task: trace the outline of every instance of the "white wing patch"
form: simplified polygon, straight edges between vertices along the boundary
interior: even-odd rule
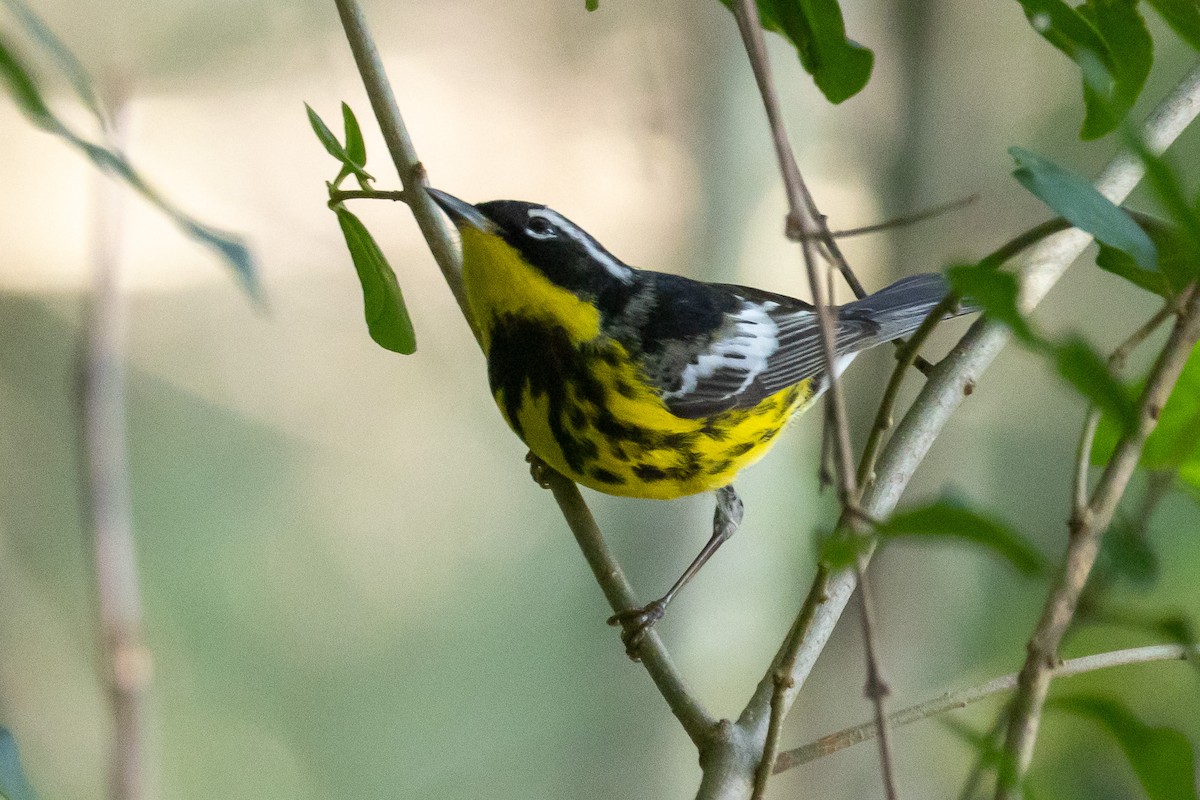
[[[528,210],[528,216],[542,218],[548,221],[565,235],[583,247],[590,257],[613,277],[625,284],[632,284],[634,279],[633,271],[627,266],[621,263],[605,250],[587,233],[550,208],[534,208]],[[536,238],[552,238],[548,235],[541,235]]]
[[[732,333],[711,343],[710,347],[682,370],[680,388],[663,394],[664,399],[682,398],[695,391],[700,382],[712,378],[721,371],[742,377],[740,384],[731,387],[724,396],[732,397],[747,389],[757,376],[766,368],[768,360],[778,347],[778,327],[768,312],[777,307],[777,303],[771,301],[762,304],[747,302],[733,318],[736,322]]]

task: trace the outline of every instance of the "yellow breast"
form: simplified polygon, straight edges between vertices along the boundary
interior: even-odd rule
[[[727,411],[700,419],[687,419],[671,414],[624,347],[600,333],[600,311],[531,268],[500,238],[468,229],[463,231],[464,278],[469,308],[482,335],[493,395],[507,422],[537,456],[574,481],[608,494],[663,499],[670,499],[727,486],[739,471],[764,456],[790,418],[811,399],[809,381],[775,393],[751,409]]]

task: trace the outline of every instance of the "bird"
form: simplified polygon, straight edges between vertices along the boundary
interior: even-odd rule
[[[739,472],[766,455],[790,420],[812,406],[829,384],[815,307],[799,299],[740,285],[703,282],[678,275],[635,268],[618,259],[582,228],[545,204],[500,199],[472,205],[442,190],[426,189],[460,234],[465,304],[485,355],[490,389],[503,418],[536,459],[572,481],[610,495],[668,500],[705,492],[716,494],[712,533],[698,555],[664,595],[645,606],[617,612],[608,622],[620,626],[628,654],[636,660],[641,642],[678,593],[740,525],[745,509],[732,484]],[[833,308],[834,372],[839,374],[859,352],[913,332],[949,292],[943,276],[931,273],[906,277],[870,296]],[[974,310],[960,305],[951,314]]]

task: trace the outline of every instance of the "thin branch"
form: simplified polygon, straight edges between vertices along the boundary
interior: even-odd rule
[[[1073,483],[1074,489],[1073,515],[1077,516],[1082,514],[1088,503],[1088,475],[1094,438],[1100,421],[1101,413],[1094,405],[1090,403],[1077,450]],[[1141,326],[1113,351],[1108,360],[1108,370],[1115,376],[1119,376],[1130,354],[1148,337],[1176,312],[1176,302],[1168,299],[1160,310]]]
[[[819,240],[860,298],[866,293],[854,276],[827,227],[804,181],[788,139],[771,74],[756,3],[752,0],[740,0],[733,9],[766,112],[789,204],[786,230],[789,237],[800,241],[819,326],[819,335],[828,383],[827,408],[831,418],[839,498],[844,508],[857,502],[858,494],[846,408],[836,367],[835,326],[831,305],[833,282],[827,278],[823,285],[818,272],[818,255],[814,240]],[[885,701],[888,691],[879,665],[870,592],[866,577],[867,561],[862,558],[855,560],[860,590],[861,627],[867,669],[866,694],[872,703],[879,728],[880,764],[886,797],[895,800],[894,760],[886,727]],[[785,696],[792,678],[785,675],[777,681],[772,695],[770,719],[774,721],[776,730],[786,710]],[[771,747],[764,747],[763,758],[756,772],[760,776],[770,772]],[[865,529],[856,521],[851,528],[855,535],[866,535]]]
[[[877,519],[890,516],[907,484],[952,415],[1011,337],[1004,326],[981,318],[931,373],[929,379],[881,452],[875,470],[876,479],[864,492],[861,509]],[[817,575],[826,599],[820,604],[798,650],[784,699],[789,708],[802,688],[856,587],[855,570],[845,568],[830,576]],[[1072,228],[1040,241],[1026,252],[1019,272],[1024,310],[1029,311],[1045,296],[1069,266],[1086,248],[1092,237]],[[1143,127],[1144,139],[1152,150],[1160,153],[1191,123],[1200,109],[1200,67],[1193,69],[1149,117]],[[1145,174],[1140,160],[1125,151],[1114,158],[1095,183],[1099,191],[1114,202],[1121,202]],[[757,686],[738,721],[751,741],[765,734],[769,721],[768,709],[775,685],[769,674]]]
[[[126,434],[124,357],[127,309],[118,274],[123,226],[122,194],[108,176],[98,175],[94,206],[93,262],[95,283],[88,305],[84,347],[78,373],[80,414],[85,465],[85,485],[98,609],[99,637],[113,720],[108,796],[114,800],[140,800],[148,795],[145,699],[151,683],[152,659],[145,641],[142,604],[133,531]],[[125,105],[119,100],[113,103],[113,145],[120,146],[125,128]]]
[[[329,204],[334,205],[352,199],[380,199],[408,203],[408,194],[404,191],[368,190],[346,190],[334,189],[329,191]]]
[[[830,231],[829,236],[836,240],[854,237],[881,232],[892,229],[909,226],[937,216],[961,209],[978,201],[979,195],[974,194],[909,214],[897,216],[879,223],[847,229]]]
[[[1139,404],[1136,427],[1121,437],[1086,506],[1071,518],[1069,542],[1062,571],[1048,595],[1042,614],[1028,645],[1028,654],[1013,701],[1005,747],[1010,768],[1001,771],[996,794],[997,800],[1007,800],[1018,796],[1021,779],[1029,767],[1038,733],[1040,718],[1061,639],[1074,616],[1080,596],[1098,554],[1101,540],[1137,466],[1146,439],[1156,426],[1158,417],[1195,344],[1200,340],[1200,295],[1193,284],[1180,316],[1148,377]]]
[[[1148,646],[1097,654],[1064,661],[1052,670],[1051,677],[1057,679],[1116,667],[1174,660],[1185,660],[1194,654],[1200,654],[1200,649],[1171,644]],[[972,688],[944,694],[890,714],[889,721],[895,727],[906,725],[970,705],[983,699],[1015,689],[1018,682],[1018,673],[1013,673]],[[874,737],[876,728],[874,722],[865,723],[830,734],[798,748],[781,753],[776,761],[775,773],[811,762]]]
[[[335,0],[344,29],[374,111],[404,186],[409,205],[443,274],[469,322],[462,281],[461,258],[428,194],[415,188],[424,184],[424,173],[405,127],[362,11],[356,0]],[[607,547],[591,513],[575,485],[547,468],[546,478],[567,523],[571,529],[613,610],[617,611],[639,606],[617,561]],[[641,662],[692,740],[702,747],[711,740],[716,723],[689,691],[656,634],[651,629],[639,651]]]

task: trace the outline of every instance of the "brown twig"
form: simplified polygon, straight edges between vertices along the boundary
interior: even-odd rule
[[[830,414],[839,496],[844,508],[856,503],[858,495],[846,409],[836,369],[835,325],[832,307],[832,280],[822,281],[817,266],[819,258],[815,243],[819,241],[860,298],[866,293],[854,276],[831,235],[804,181],[788,139],[771,74],[756,3],[752,0],[739,0],[734,7],[735,15],[765,109],[784,184],[789,207],[786,229],[788,237],[800,242],[819,326],[819,332],[828,383],[827,408]],[[874,618],[864,558],[856,561],[860,591],[861,626],[867,670],[866,693],[874,708],[878,725],[881,772],[887,799],[895,800],[894,760],[886,727],[885,700],[889,690],[880,670],[874,631]],[[791,679],[786,677],[776,683],[771,702],[771,721],[767,728],[777,730],[786,706],[784,699]],[[770,772],[774,752],[768,740],[757,774],[764,775]],[[867,533],[857,520],[850,528],[858,535]]]
[[[897,216],[879,223],[847,229],[830,231],[829,236],[836,240],[860,236],[912,225],[925,220],[960,209],[977,202],[979,198],[978,194],[971,195],[909,214]]]
[[[1050,674],[1053,680],[1116,667],[1174,660],[1185,660],[1200,650],[1175,644],[1147,646],[1103,653],[1067,660],[1056,666]],[[949,693],[891,713],[888,718],[893,728],[906,725],[970,705],[983,699],[1016,689],[1019,674],[1013,673],[972,688]],[[876,729],[874,722],[866,722],[825,736],[800,747],[779,754],[775,768],[777,773],[814,761],[874,737]]]
[[[406,129],[362,11],[356,0],[335,0],[344,29],[374,111],[404,186],[404,194],[412,200],[408,203],[445,278],[469,322],[462,282],[460,255],[427,193],[417,188],[424,185],[424,173]],[[568,525],[574,534],[606,597],[615,611],[639,606],[615,558],[608,549],[577,487],[568,480],[548,470],[547,481]],[[641,662],[690,737],[702,748],[708,744],[718,725],[687,688],[658,637],[651,630],[639,652]]]
[[[1081,594],[1099,551],[1101,537],[1107,528],[1135,470],[1146,440],[1156,425],[1158,417],[1196,342],[1200,340],[1200,294],[1193,285],[1188,292],[1178,319],[1150,373],[1140,399],[1135,427],[1121,436],[1087,503],[1073,514],[1069,524],[1070,535],[1063,567],[1047,598],[1042,614],[1028,644],[1028,654],[1012,704],[1005,746],[1007,768],[1001,770],[996,791],[996,800],[1010,800],[1018,795],[1020,782],[1031,761],[1045,699],[1061,640],[1074,615]]]
[[[331,189],[329,193],[329,204],[332,205],[353,199],[379,199],[407,203],[409,195],[404,191],[393,191],[368,189],[364,190],[351,190]]]
[[[114,800],[138,800],[148,796],[145,702],[152,676],[151,654],[145,642],[142,604],[133,531],[126,432],[124,355],[127,309],[118,277],[123,223],[122,195],[108,176],[97,176],[94,210],[93,258],[95,283],[88,304],[83,350],[78,373],[80,414],[85,465],[85,484],[98,608],[100,643],[113,720],[108,796]],[[119,147],[126,127],[125,105],[120,98],[112,104],[112,143]]]

